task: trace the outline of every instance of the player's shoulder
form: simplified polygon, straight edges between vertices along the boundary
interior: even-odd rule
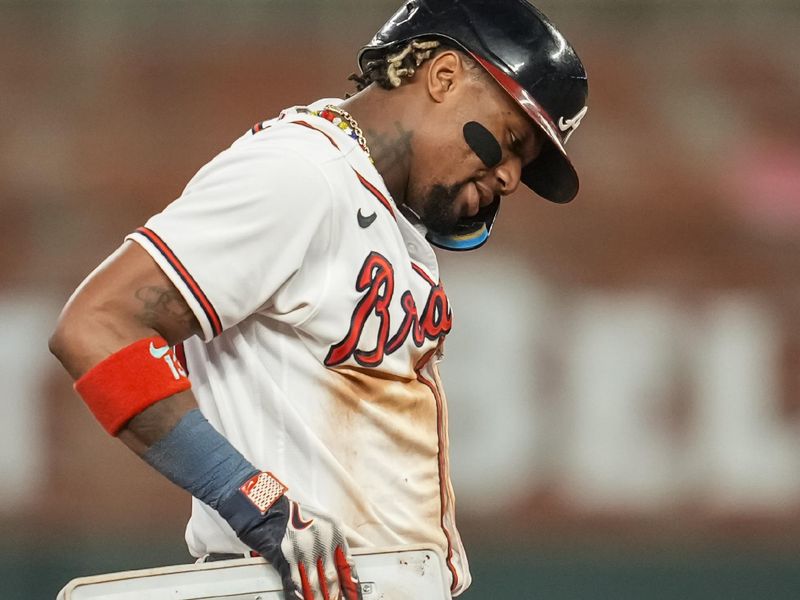
[[[327,123],[312,113],[316,105],[327,101],[321,101],[308,107],[293,107],[282,111],[278,117],[257,123],[233,144],[232,149],[248,147],[254,152],[268,154],[276,154],[290,160],[292,156],[303,163],[322,166],[343,161],[343,155],[339,146],[329,131],[325,131]]]
[[[203,185],[213,186],[222,181],[238,181],[243,185],[254,185],[266,193],[269,189],[282,194],[286,187],[306,192],[312,188],[315,195],[331,194],[342,188],[343,173],[349,173],[348,161],[340,149],[342,140],[337,145],[335,137],[345,135],[327,121],[314,115],[312,111],[316,103],[308,107],[294,107],[284,111],[277,117],[256,124],[200,169],[187,186],[187,192]]]

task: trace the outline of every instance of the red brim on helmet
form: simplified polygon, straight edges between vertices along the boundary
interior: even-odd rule
[[[579,187],[578,175],[567,154],[562,138],[562,134],[553,120],[532,96],[514,79],[489,61],[473,53],[469,53],[517,103],[545,135],[545,142],[538,157],[522,169],[521,179],[523,183],[541,196],[556,203],[568,203],[577,195]]]

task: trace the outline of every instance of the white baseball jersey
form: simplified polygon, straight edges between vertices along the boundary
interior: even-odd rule
[[[444,337],[451,328],[452,316],[433,251],[422,234],[398,210],[374,166],[355,141],[333,123],[298,109],[288,109],[277,119],[259,124],[202,168],[188,184],[181,197],[127,238],[141,245],[172,280],[202,326],[203,340],[193,338],[184,343],[189,372],[197,402],[208,420],[260,469],[271,471],[289,487],[288,497],[332,514],[343,522],[348,542],[353,548],[435,542],[442,549],[451,572],[453,595],[463,592],[472,580],[454,517],[454,496],[449,477],[446,401],[437,369]],[[192,554],[247,551],[225,521],[213,510],[195,499],[185,538]],[[317,109],[342,100],[322,100],[308,108]]]

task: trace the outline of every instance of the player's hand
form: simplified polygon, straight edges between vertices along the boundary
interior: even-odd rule
[[[293,590],[295,595],[287,594],[287,598],[307,600],[361,600],[360,587],[355,569],[350,560],[348,547],[339,525],[329,516],[301,505],[283,496],[270,511],[276,516],[281,515],[279,519],[265,520],[264,524],[254,527],[248,534],[253,543],[241,538],[279,569],[286,592]]]
[[[302,506],[285,495],[286,488],[269,473],[262,473],[251,478],[231,497],[221,503],[218,510],[233,528],[243,542],[258,552],[277,569],[281,577],[287,600],[361,600],[360,587],[355,569],[349,556],[349,550],[341,528],[335,520],[321,512]]]

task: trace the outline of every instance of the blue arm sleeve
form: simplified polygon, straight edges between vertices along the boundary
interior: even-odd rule
[[[165,436],[148,449],[143,456],[144,460],[167,478],[216,510],[222,502],[234,494],[242,484],[259,471],[211,425],[198,409],[193,409],[185,414],[176,426]]]

